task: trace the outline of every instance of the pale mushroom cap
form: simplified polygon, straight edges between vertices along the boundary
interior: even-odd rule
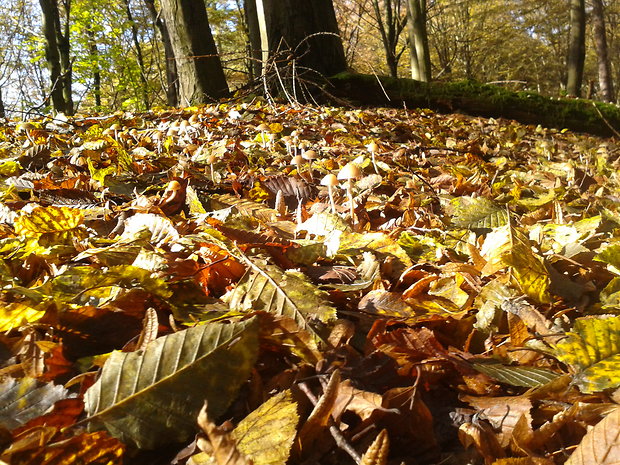
[[[318,158],[316,151],[312,150],[306,150],[302,155],[303,158],[307,160],[314,160]]]
[[[341,169],[337,176],[337,179],[342,180],[355,179],[361,177],[361,172],[360,168],[356,165],[351,163],[348,163]]]
[[[337,176],[331,173],[329,175],[328,173],[325,177],[324,176],[320,182],[321,185],[326,186],[335,186],[338,184],[338,180]]]
[[[379,147],[377,143],[373,141],[366,145],[366,147],[369,152],[376,153],[379,149]]]
[[[303,164],[304,161],[302,156],[301,155],[297,155],[292,159],[291,163],[294,165],[299,165]]]
[[[270,131],[270,127],[266,124],[265,123],[261,123],[260,125],[255,128],[259,131],[268,132]]]

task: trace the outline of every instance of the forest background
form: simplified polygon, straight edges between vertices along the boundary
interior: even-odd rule
[[[449,81],[467,79],[502,85],[512,90],[532,90],[549,96],[578,95],[605,101],[615,101],[614,85],[620,78],[620,38],[617,33],[620,16],[620,5],[613,1],[553,0],[538,2],[527,0],[491,1],[471,0],[451,1],[361,0],[333,0],[348,68],[363,73],[425,79],[416,72],[409,45],[415,38],[415,21],[411,19],[411,4],[421,8],[431,66],[429,76],[432,80]],[[0,114],[24,118],[39,113],[45,113],[51,108],[49,58],[46,54],[46,38],[42,26],[42,11],[57,14],[56,26],[60,48],[69,48],[65,74],[71,79],[72,108],[67,112],[102,112],[120,109],[139,111],[178,102],[172,84],[169,53],[165,49],[165,28],[159,5],[153,0],[114,0],[103,4],[94,0],[0,0]],[[244,0],[205,0],[209,24],[231,90],[244,86],[257,77],[256,56],[252,57]]]

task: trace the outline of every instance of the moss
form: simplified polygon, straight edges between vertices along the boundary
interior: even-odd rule
[[[459,111],[478,116],[511,118],[526,124],[539,124],[560,129],[564,128],[606,136],[613,135],[612,131],[601,117],[599,111],[611,126],[620,129],[620,110],[617,106],[583,99],[546,97],[534,92],[513,92],[498,86],[482,84],[474,81],[442,82],[425,83],[408,79],[401,79],[349,73],[341,73],[330,79],[340,97],[350,98],[362,104],[385,106],[402,106],[403,102],[410,108],[417,107],[427,107],[440,112],[452,112]]]

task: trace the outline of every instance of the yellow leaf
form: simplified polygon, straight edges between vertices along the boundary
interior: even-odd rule
[[[292,399],[291,391],[287,390],[272,397],[242,420],[232,433],[232,437],[238,441],[237,446],[240,451],[253,461],[254,465],[283,465],[287,462],[296,433],[296,429],[299,418],[297,411],[297,405]]]
[[[0,307],[0,332],[4,332],[20,326],[24,324],[34,322],[42,318],[45,312],[21,303],[11,303]]]
[[[549,275],[541,259],[534,253],[527,237],[517,229],[510,228],[512,247],[503,257],[504,262],[511,267],[512,273],[522,290],[527,296],[540,303],[549,303],[551,300],[549,293],[550,280]]]
[[[15,220],[15,232],[19,235],[30,236],[34,236],[39,234],[69,231],[75,229],[83,223],[84,217],[82,210],[70,208],[49,206],[50,207],[37,207],[29,213],[24,213]]]
[[[283,125],[280,123],[271,123],[273,124],[269,124],[270,132],[273,133],[278,134],[276,133],[281,133],[284,129]]]
[[[567,333],[566,337],[555,346],[557,358],[573,368],[577,373],[576,383],[584,393],[590,393],[620,386],[620,316],[595,318],[591,317],[579,318],[575,322],[573,331]]]

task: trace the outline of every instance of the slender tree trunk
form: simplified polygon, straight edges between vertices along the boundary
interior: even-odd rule
[[[398,64],[401,54],[397,50],[399,37],[406,23],[407,17],[402,18],[400,14],[400,8],[401,4],[400,0],[383,0],[383,12],[381,8],[381,0],[372,0],[372,4],[377,21],[377,25],[379,30],[386,57],[386,63],[392,77],[397,77],[398,71]]]
[[[602,0],[592,0],[592,15],[593,33],[595,45],[597,51],[598,71],[598,77],[600,93],[600,98],[605,101],[610,102],[614,102],[614,91],[611,73],[606,34],[606,29],[604,13],[604,6]]]
[[[89,42],[89,46],[91,57],[93,61],[93,67],[92,71],[93,75],[93,90],[95,98],[95,107],[96,111],[100,111],[102,106],[101,99],[101,75],[99,63],[99,54],[97,46],[94,35],[92,29],[88,28],[87,27],[86,32]]]
[[[257,21],[253,24],[248,20],[248,27],[258,27],[258,32],[254,31],[251,35],[254,41],[253,48],[263,52],[263,63],[266,59],[264,43],[267,42],[269,56],[289,50],[295,60],[299,72],[310,70],[324,76],[331,76],[347,69],[342,43],[339,36],[338,27],[334,10],[332,0],[254,0],[256,9]],[[258,36],[260,43],[255,43]]]
[[[131,27],[132,39],[136,52],[137,60],[140,71],[140,77],[142,100],[146,111],[150,108],[150,104],[148,92],[148,85],[146,77],[146,67],[145,67],[142,49],[139,39],[137,27],[133,18],[130,5],[130,0],[124,0],[127,18]]]
[[[586,23],[585,4],[585,0],[570,0],[570,23],[569,44],[567,64],[567,84],[566,91],[569,96],[580,97],[585,58],[585,27]]]
[[[39,0],[43,15],[43,29],[45,40],[45,53],[50,71],[52,104],[55,110],[67,114],[73,114],[73,105],[71,87],[72,76],[70,54],[69,28],[70,10],[70,0],[63,0],[65,18],[64,33],[61,24],[59,6],[57,0]]]
[[[263,70],[263,51],[262,53],[263,40],[261,40],[261,29],[259,23],[256,0],[244,0],[244,4],[245,20],[248,27],[249,51],[248,55],[251,62],[251,77],[255,78],[261,75]],[[264,31],[265,35],[265,46],[268,46],[266,38],[266,31]],[[261,5],[261,12],[262,10],[262,3]]]
[[[3,100],[2,95],[2,88],[0,88],[0,118],[5,118],[6,114],[5,113],[5,109]]]
[[[161,0],[162,13],[169,33],[179,76],[179,96],[181,105],[190,105],[212,101],[227,96],[229,92],[221,62],[212,35],[204,2],[196,0]]]
[[[164,47],[164,51],[166,75],[166,90],[167,104],[172,107],[178,106],[178,77],[175,59],[170,37],[166,24],[162,20],[155,6],[154,0],[144,0],[153,22],[159,32]]]
[[[426,0],[408,0],[407,4],[409,17],[408,22],[409,39],[411,60],[412,78],[420,81],[427,82],[431,81],[431,65],[426,24]]]

